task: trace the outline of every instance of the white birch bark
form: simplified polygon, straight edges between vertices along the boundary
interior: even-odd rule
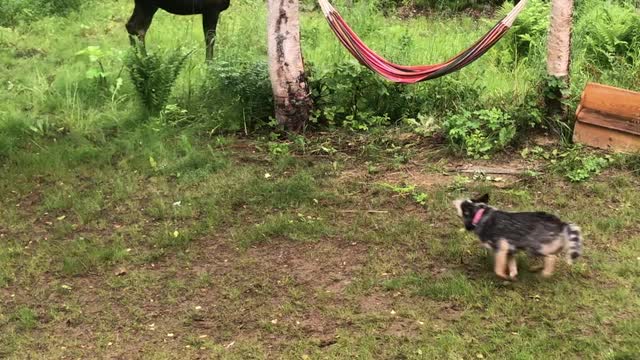
[[[269,72],[275,101],[275,116],[278,122],[291,131],[301,131],[308,119],[311,108],[311,101],[300,45],[299,0],[268,0],[268,29],[267,33],[268,39]]]

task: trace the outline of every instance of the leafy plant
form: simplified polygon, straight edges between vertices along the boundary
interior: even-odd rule
[[[606,6],[593,6],[585,8],[576,27],[576,32],[582,35],[575,40],[584,50],[584,57],[598,69],[612,69],[618,65],[619,59],[627,63],[638,61],[636,50],[640,44],[640,15],[632,4],[620,5],[611,3]]]
[[[584,157],[571,154],[557,164],[560,171],[564,172],[565,177],[572,182],[582,182],[587,180],[593,176],[597,175],[610,164],[610,160],[608,158],[591,155]]]
[[[27,127],[30,133],[39,137],[47,138],[53,138],[60,134],[66,133],[67,129],[63,126],[58,126],[49,121],[48,118],[38,118],[32,123]]]
[[[290,151],[289,146],[290,145],[286,143],[274,142],[269,142],[268,145],[270,154],[275,157],[284,156],[288,155]]]
[[[415,185],[404,185],[398,186],[391,184],[386,183],[382,183],[381,186],[391,191],[400,195],[405,195],[412,194],[415,190]]]
[[[123,80],[121,76],[123,67],[115,74],[106,70],[104,63],[106,58],[112,56],[116,56],[113,51],[107,52],[103,51],[99,46],[88,46],[88,47],[76,53],[75,55],[87,62],[90,66],[85,73],[85,78],[96,83],[96,86],[101,90],[109,90],[113,102],[117,94],[123,84]]]
[[[413,199],[419,204],[423,206],[427,205],[426,204],[426,200],[428,199],[428,194],[423,192],[417,192],[413,194]]]
[[[412,118],[408,118],[404,119],[405,124],[406,124],[410,127],[412,131],[419,135],[424,136],[430,136],[434,133],[439,130],[439,126],[435,121],[434,117],[418,114],[416,119]]]
[[[612,156],[601,156],[594,154],[586,154],[579,145],[563,150],[556,149],[550,150],[546,150],[538,146],[533,148],[526,148],[521,151],[521,156],[526,159],[529,158],[541,159],[549,161],[554,172],[563,176],[572,182],[583,182],[600,173],[616,161]]]
[[[255,129],[269,123],[270,117],[273,113],[273,94],[268,73],[268,64],[264,61],[245,61],[241,60],[233,63],[222,61],[209,65],[201,88],[199,102],[196,106],[203,115],[222,111],[227,115],[218,119],[221,130],[233,131]]]
[[[384,188],[389,190],[403,197],[407,196],[411,196],[414,201],[420,205],[425,206],[428,198],[428,194],[417,190],[415,185],[402,185],[398,186],[386,183],[379,184]]]
[[[477,158],[486,158],[493,152],[503,149],[510,144],[515,138],[517,131],[516,122],[507,114],[496,108],[486,109],[471,112],[465,111],[459,114],[449,116],[443,123],[444,134],[452,145],[457,149],[465,151],[467,155]]]
[[[316,73],[311,65],[310,82],[312,96],[317,109],[312,115],[312,122],[326,124],[330,126],[343,126],[355,130],[367,130],[373,127],[387,124],[390,119],[389,115],[390,93],[390,84],[385,82],[378,76],[354,61],[350,60],[336,64],[333,69]]]
[[[137,44],[126,58],[125,62],[129,72],[132,81],[140,99],[145,109],[152,115],[156,115],[165,107],[177,78],[183,68],[190,53],[185,53],[179,49],[162,53],[147,52],[142,44]]]
[[[550,2],[541,0],[530,0],[526,7],[516,20],[504,39],[499,42],[496,47],[500,54],[496,59],[501,63],[510,64],[517,60],[524,59],[528,57],[531,53],[539,53],[545,49],[545,39],[549,25]],[[499,12],[501,16],[505,16],[514,6],[511,2],[506,2]]]
[[[164,108],[160,113],[160,118],[163,122],[175,125],[189,124],[192,118],[187,110],[176,104],[167,104]]]
[[[453,180],[452,184],[449,185],[449,189],[454,192],[459,192],[463,191],[467,189],[467,184],[468,184],[473,181],[472,180],[465,176],[461,175],[456,175]]]
[[[503,0],[413,0],[408,2],[412,3],[416,7],[422,9],[431,9],[441,11],[446,10],[456,12],[472,8],[478,9],[499,5],[505,1]]]

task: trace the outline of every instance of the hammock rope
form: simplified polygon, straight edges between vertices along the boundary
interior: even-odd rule
[[[415,83],[440,77],[455,72],[470,64],[479,58],[498,42],[511,27],[517,17],[526,6],[527,0],[522,0],[499,22],[480,39],[469,48],[443,63],[430,65],[409,66],[396,64],[384,58],[369,48],[351,28],[333,6],[326,0],[318,0],[322,10],[329,25],[339,40],[352,55],[362,64],[371,70],[391,81],[399,83]]]

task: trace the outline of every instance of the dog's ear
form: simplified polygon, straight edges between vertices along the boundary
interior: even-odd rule
[[[486,193],[480,197],[476,199],[472,199],[473,202],[476,203],[481,203],[488,204],[489,200],[489,195],[490,194]]]

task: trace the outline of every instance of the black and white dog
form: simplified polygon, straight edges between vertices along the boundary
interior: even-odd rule
[[[495,258],[494,270],[497,276],[506,279],[515,279],[517,272],[517,267],[515,257],[517,251],[527,251],[530,255],[544,258],[544,267],[542,273],[545,277],[552,275],[556,259],[556,255],[565,251],[567,263],[571,264],[581,255],[582,243],[580,228],[576,225],[564,222],[555,216],[544,212],[507,212],[498,210],[488,205],[490,195],[486,194],[477,199],[466,199],[454,201],[454,205],[465,226],[466,230],[474,232],[486,248],[493,250]]]

